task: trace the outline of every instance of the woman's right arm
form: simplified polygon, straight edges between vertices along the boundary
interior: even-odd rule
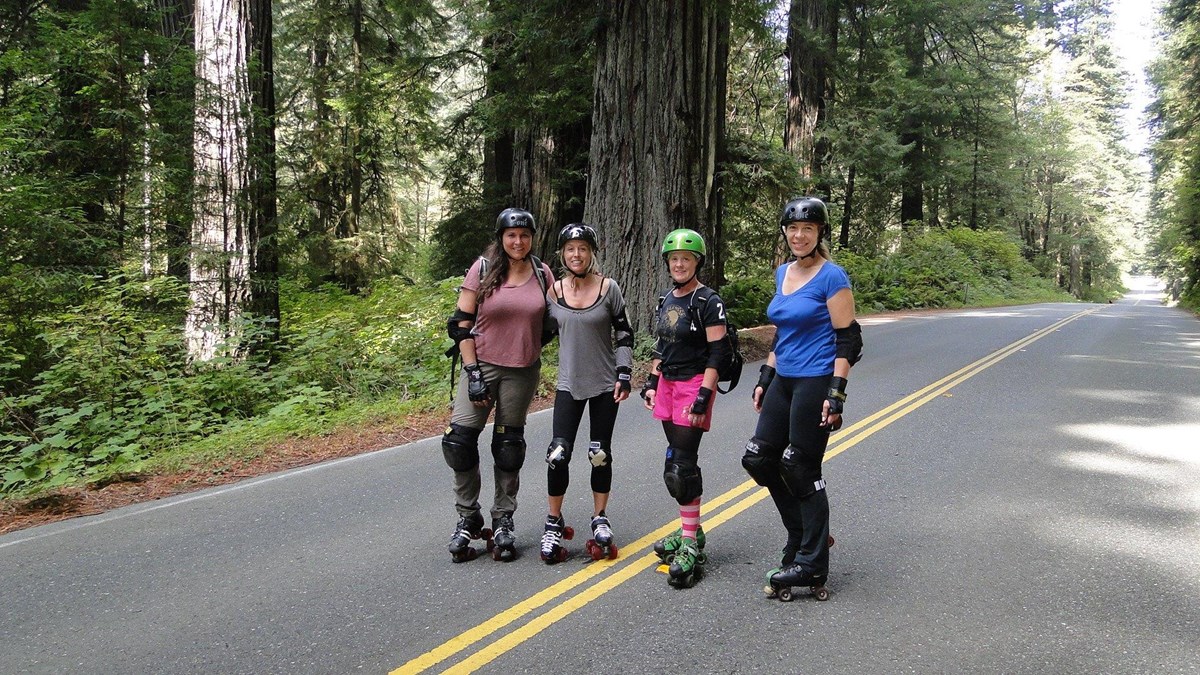
[[[466,314],[474,316],[477,310],[477,291],[464,288],[460,292],[457,303],[457,309]],[[460,351],[464,365],[477,363],[474,336],[463,339],[459,344]],[[476,320],[463,319],[457,323],[461,328],[472,329]]]

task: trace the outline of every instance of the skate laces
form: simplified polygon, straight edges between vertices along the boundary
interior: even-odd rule
[[[452,536],[456,537],[463,536],[469,539],[473,538],[477,535],[471,531],[469,521],[466,516],[460,516],[457,526]]]
[[[603,516],[596,516],[592,521],[593,537],[597,540],[611,540],[613,535],[608,519]]]
[[[511,516],[505,515],[498,518],[495,529],[497,533],[502,531],[509,532],[513,531],[514,524]]]
[[[681,537],[680,544],[675,552],[674,562],[681,568],[685,570],[692,568],[695,565],[698,554],[698,550],[694,541],[684,541]]]
[[[543,535],[541,539],[541,550],[548,553],[552,553],[555,549],[561,545],[562,526],[561,523],[552,523],[548,521]]]

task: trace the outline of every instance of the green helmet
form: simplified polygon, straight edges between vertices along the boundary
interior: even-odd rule
[[[676,229],[667,235],[662,245],[661,252],[664,262],[666,262],[670,253],[676,251],[688,251],[696,254],[699,260],[698,267],[702,267],[706,256],[706,247],[703,237],[697,232],[690,229]]]

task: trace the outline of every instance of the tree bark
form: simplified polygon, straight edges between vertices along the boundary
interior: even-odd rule
[[[719,203],[717,171],[723,119],[729,21],[725,5],[698,0],[666,3],[619,0],[607,3],[598,46],[585,220],[598,227],[608,270],[624,288],[631,321],[637,329],[648,326],[660,292],[667,284],[660,251],[666,233],[683,226],[701,232],[709,245],[704,278],[709,278],[709,271],[721,269],[720,235],[714,213]]]
[[[792,0],[790,7],[786,51],[788,62],[788,84],[787,117],[784,132],[784,148],[799,161],[805,178],[818,178],[822,172],[825,150],[818,151],[816,140],[816,129],[826,120],[827,102],[833,98],[831,69],[837,36],[837,6],[835,0]]]
[[[222,353],[240,354],[243,348],[240,319],[247,311],[278,320],[275,184],[274,104],[272,66],[270,0],[200,0],[196,6],[196,99],[194,167],[194,211],[190,279],[190,304],[184,331],[192,360],[207,361]]]
[[[920,224],[924,218],[923,210],[924,194],[924,173],[925,169],[923,120],[913,110],[904,115],[901,132],[901,143],[909,147],[902,159],[904,174],[901,192],[900,216],[902,231],[907,235],[913,223]],[[923,77],[925,55],[923,26],[915,26],[905,46],[905,51],[908,62],[907,77],[917,81]]]

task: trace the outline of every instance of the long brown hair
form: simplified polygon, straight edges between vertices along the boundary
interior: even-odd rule
[[[510,267],[509,259],[498,242],[492,241],[483,253],[485,272],[481,281],[478,293],[477,302],[481,302],[493,293],[503,282],[506,278]]]

